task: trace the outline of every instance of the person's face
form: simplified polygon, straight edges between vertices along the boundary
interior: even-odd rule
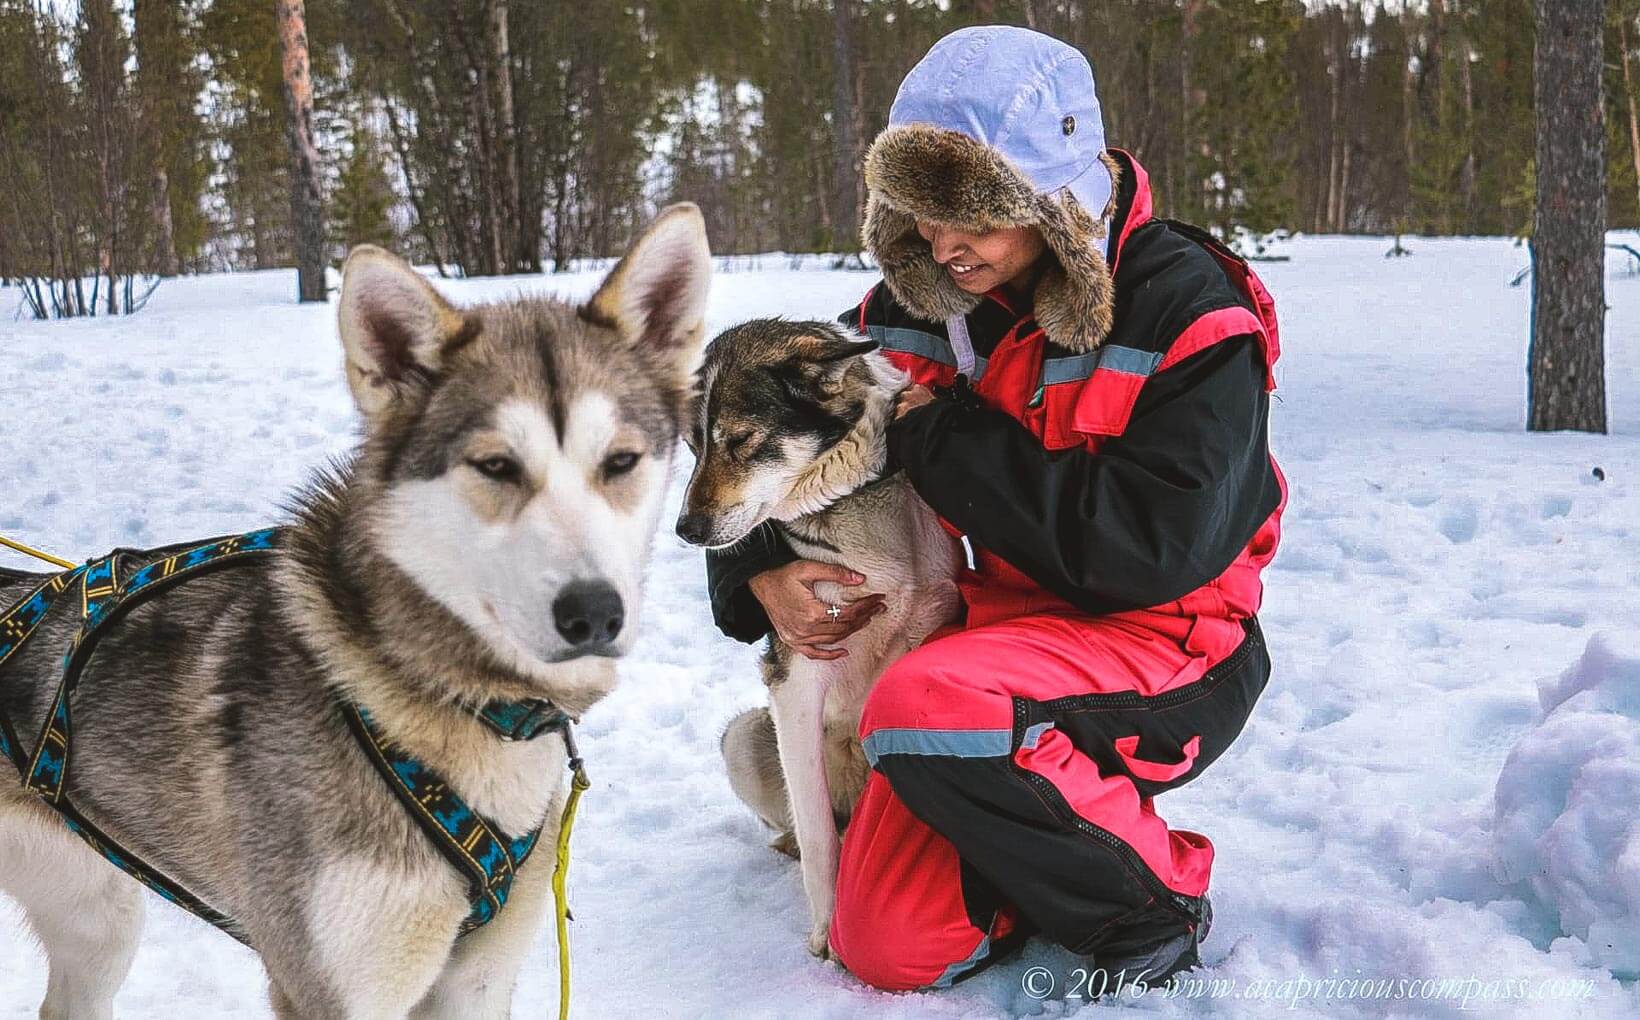
[[[919,234],[930,242],[933,256],[960,289],[971,294],[980,294],[1023,278],[1046,249],[1040,231],[1033,227],[1002,228],[982,233],[972,233],[952,225],[920,220],[916,224]]]

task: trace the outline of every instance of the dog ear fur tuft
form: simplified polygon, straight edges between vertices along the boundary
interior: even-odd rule
[[[696,369],[704,343],[704,320],[711,273],[710,252],[703,218],[697,206],[686,201],[665,208],[635,242],[582,310],[583,319],[612,326],[626,339],[650,351],[667,357],[681,378],[690,378]]]
[[[338,318],[346,365],[347,380],[357,406],[369,418],[387,411],[403,395],[406,380],[439,371],[446,354],[476,333],[477,321],[453,307],[410,265],[388,251],[370,244],[353,248],[344,264]]]
[[[845,335],[833,328],[825,331],[806,334],[798,340],[802,360],[812,365],[823,365],[856,357],[878,350],[881,344],[875,339]]]

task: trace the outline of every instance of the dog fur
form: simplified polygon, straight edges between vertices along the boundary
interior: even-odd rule
[[[470,713],[492,699],[547,698],[577,718],[613,687],[615,658],[630,648],[647,557],[699,357],[710,262],[701,214],[685,204],[665,210],[584,306],[526,296],[465,309],[451,307],[419,273],[379,248],[356,248],[345,265],[338,315],[348,383],[366,424],[360,449],[294,501],[287,540],[268,561],[201,577],[135,610],[104,639],[77,693],[68,798],[114,838],[236,922],[266,964],[274,1010],[281,1018],[506,1017],[517,972],[546,908],[566,776],[564,743],[551,733],[529,742],[503,742]],[[46,806],[15,785],[0,794],[0,888],[18,900],[50,963],[42,1018],[107,1018],[138,941],[144,900],[138,886],[85,847]],[[388,739],[438,772],[472,808],[515,837],[543,825],[540,848],[519,872],[506,908],[487,926],[456,940],[469,906],[465,881],[420,830],[349,733],[339,706],[344,699],[366,708]],[[35,738],[77,616],[60,606],[0,676],[0,704],[27,745]],[[625,617],[588,637],[553,621],[576,583],[604,585],[618,595]],[[30,584],[0,583],[0,601],[14,602]]]
[[[867,578],[857,589],[822,581],[812,588],[817,598],[838,605],[876,592],[886,595],[886,611],[840,644],[849,655],[830,661],[808,660],[771,634],[761,663],[770,706],[745,712],[730,723],[722,747],[733,790],[778,834],[775,848],[798,854],[811,915],[810,952],[825,957],[835,894],[840,828],[851,814],[869,773],[857,735],[862,706],[877,678],[889,664],[953,618],[961,605],[954,580],[963,559],[959,548],[900,472],[884,478],[886,428],[906,377],[875,352],[876,342],[852,339],[826,323],[755,320],[730,329],[711,342],[703,364],[701,405],[688,441],[697,456],[678,529],[711,546],[727,547],[770,520],[803,558],[844,565]]]
[[[1106,340],[1114,322],[1114,285],[1100,244],[1110,206],[1096,218],[1067,191],[1039,195],[1025,175],[988,145],[958,132],[913,123],[883,130],[870,148],[863,163],[868,196],[862,235],[863,246],[874,256],[892,293],[911,313],[938,322],[976,308],[981,297],[963,292],[933,258],[929,242],[915,229],[918,220],[955,224],[980,232],[1007,227],[1032,226],[1040,230],[1055,261],[1039,280],[1034,295],[1034,315],[1050,340],[1078,353],[1090,352]],[[1113,181],[1112,204],[1121,187],[1118,166],[1108,153],[1100,156]]]

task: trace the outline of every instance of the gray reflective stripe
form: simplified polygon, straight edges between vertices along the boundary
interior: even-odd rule
[[[1147,376],[1153,373],[1164,355],[1120,346],[1107,346],[1099,349],[1099,358],[1098,367],[1134,375]]]
[[[989,953],[991,941],[990,937],[986,934],[973,952],[967,959],[951,964],[934,983],[931,987],[941,988],[948,987],[960,976],[971,969],[984,959]]]
[[[1038,744],[1043,734],[1054,727],[1054,722],[1044,722],[1033,725],[1026,730],[1021,741],[1021,747],[1027,749],[1034,749]]]
[[[867,334],[885,349],[919,356],[946,365],[958,367],[958,359],[947,340],[938,335],[902,327],[887,327],[871,325],[867,327]],[[987,365],[987,358],[975,355],[970,379],[976,381],[984,375]]]
[[[926,755],[970,758],[1008,756],[1010,749],[1012,732],[1008,729],[984,730],[947,730],[903,728],[873,731],[862,744],[869,764],[874,767],[883,755]]]
[[[1099,358],[1098,350],[1090,353],[1069,357],[1044,359],[1042,367],[1041,383],[1043,386],[1089,378],[1097,365]]]
[[[943,364],[956,366],[956,359],[948,343],[944,338],[922,331],[899,327],[888,327],[869,325],[866,333],[886,349],[920,356]]]
[[[1043,359],[1041,382],[1044,386],[1089,378],[1096,369],[1106,369],[1133,375],[1150,376],[1162,359],[1162,354],[1117,346],[1107,346],[1089,353],[1068,357]]]
[[[946,318],[945,323],[950,346],[954,353],[958,372],[969,374],[973,378],[975,353],[967,328],[966,320],[961,314]]]

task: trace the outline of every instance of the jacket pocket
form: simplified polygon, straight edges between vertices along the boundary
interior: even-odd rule
[[[1123,763],[1132,775],[1139,779],[1160,783],[1171,782],[1187,774],[1194,765],[1200,750],[1201,736],[1192,736],[1182,747],[1183,760],[1172,764],[1156,762],[1137,757],[1140,738],[1137,734],[1115,739],[1114,746]]]

